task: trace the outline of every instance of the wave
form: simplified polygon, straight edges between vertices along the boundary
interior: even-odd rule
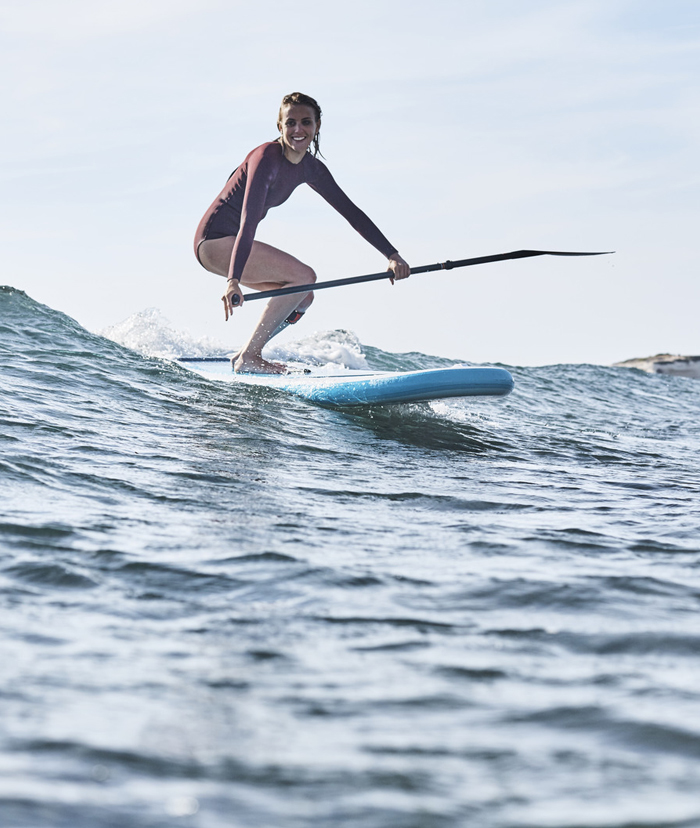
[[[138,431],[148,423],[148,431],[159,418],[211,416],[214,410],[234,411],[248,423],[254,410],[257,439],[289,439],[301,444],[293,421],[309,404],[284,398],[278,392],[240,388],[203,380],[172,362],[177,355],[221,356],[229,353],[223,344],[176,330],[157,309],[148,309],[99,333],[91,333],[67,316],[35,301],[18,289],[0,288],[0,348],[5,367],[1,382],[6,399],[14,398],[10,420],[25,419],[37,428],[91,430],[96,434],[108,416]],[[513,456],[557,457],[574,463],[583,458],[642,467],[658,460],[660,441],[684,451],[684,441],[700,434],[697,418],[700,383],[684,378],[650,374],[634,369],[589,365],[554,365],[538,367],[508,367],[515,379],[515,392],[505,400],[457,400],[362,410],[335,420],[365,427],[381,437],[423,447],[504,453]],[[417,353],[392,353],[364,344],[351,331],[318,331],[287,344],[268,346],[267,357],[310,364],[393,370],[445,367],[464,361]]]
[[[171,361],[184,350],[217,356],[225,347],[175,330],[157,311],[148,310],[100,335],[10,287],[0,289],[0,495],[0,596],[7,654],[1,693],[9,726],[2,748],[9,775],[0,820],[11,825],[165,825],[164,817],[202,815],[201,824],[228,826],[233,812],[247,825],[529,825],[582,823],[679,825],[698,814],[693,772],[700,748],[693,717],[700,638],[689,623],[696,610],[699,383],[690,380],[594,365],[511,366],[516,388],[510,397],[340,411],[325,409],[282,393],[204,380]],[[418,353],[395,354],[365,345],[348,331],[315,333],[283,347],[300,359],[399,369],[451,364],[451,360]]]

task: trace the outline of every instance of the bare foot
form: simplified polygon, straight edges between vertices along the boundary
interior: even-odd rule
[[[244,360],[240,354],[233,364],[234,372],[239,373],[281,374],[287,373],[287,367],[284,363],[270,362],[260,357],[246,357]]]

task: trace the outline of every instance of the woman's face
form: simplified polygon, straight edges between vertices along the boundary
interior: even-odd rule
[[[300,104],[287,104],[282,107],[281,119],[278,125],[282,138],[285,154],[289,160],[298,163],[303,157],[312,142],[320,127],[320,122],[316,120],[313,108]]]

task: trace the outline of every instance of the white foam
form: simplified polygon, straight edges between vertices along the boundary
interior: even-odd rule
[[[176,330],[158,308],[149,308],[135,314],[123,321],[98,332],[101,335],[131,349],[148,356],[164,358],[173,358],[184,355],[200,357],[226,354],[230,352],[230,348],[208,337],[194,338],[188,333]]]
[[[304,338],[288,343],[276,345],[274,341],[266,347],[264,354],[267,358],[280,360],[286,362],[296,362],[319,366],[331,365],[336,366],[341,366],[352,369],[369,369],[359,338],[353,333],[345,330],[335,330],[333,331],[318,331]]]
[[[125,320],[102,330],[97,333],[124,346],[147,356],[169,359],[185,356],[201,357],[231,355],[236,349],[207,337],[196,338],[186,332],[175,329],[158,308],[148,308],[129,317]],[[362,351],[361,343],[354,333],[344,330],[318,331],[298,340],[282,344],[273,342],[264,349],[263,354],[267,359],[318,366],[341,366],[352,369],[365,369],[369,367]]]
[[[474,409],[478,401],[475,397],[468,400],[458,398],[449,400],[434,400],[429,402],[429,407],[438,418],[464,425],[475,425],[484,426],[494,422],[494,414],[490,410],[488,415],[483,411]]]

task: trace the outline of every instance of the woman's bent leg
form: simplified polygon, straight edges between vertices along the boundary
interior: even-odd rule
[[[283,329],[285,320],[297,309],[306,310],[313,300],[313,293],[297,293],[271,299],[264,310],[252,335],[236,358],[234,367],[236,371],[283,373],[287,367],[278,363],[270,363],[262,358],[262,349],[273,336]],[[314,271],[294,257],[263,242],[254,243],[240,283],[258,290],[269,290],[296,285],[310,284],[317,280]],[[203,241],[199,248],[199,259],[207,270],[227,276],[235,237],[226,237],[221,239]]]

